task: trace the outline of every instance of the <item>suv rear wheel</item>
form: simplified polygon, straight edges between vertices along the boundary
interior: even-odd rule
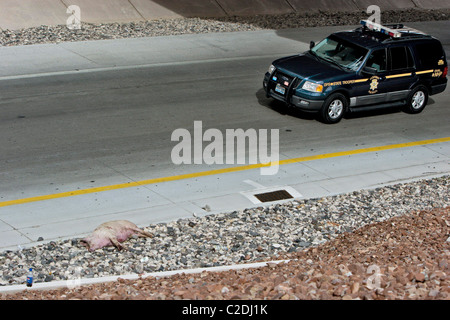
[[[348,102],[346,97],[343,94],[337,93],[331,95],[326,99],[322,108],[320,112],[322,119],[325,123],[331,124],[338,123],[342,118],[348,106]]]
[[[406,107],[406,111],[409,113],[416,114],[422,112],[426,105],[428,101],[428,90],[425,86],[421,85],[420,85],[413,89],[412,91],[408,97]]]

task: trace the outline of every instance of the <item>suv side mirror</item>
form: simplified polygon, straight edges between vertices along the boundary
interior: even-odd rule
[[[374,75],[378,73],[378,70],[375,68],[366,66],[361,70],[365,73],[372,75]]]
[[[310,46],[309,46],[311,50],[315,45],[315,42],[314,41],[310,41]]]

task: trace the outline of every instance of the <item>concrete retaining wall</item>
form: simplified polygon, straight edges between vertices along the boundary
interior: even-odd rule
[[[228,15],[236,15],[245,16],[259,14],[282,14],[286,13],[293,12],[293,9],[286,0],[218,0],[217,1]]]
[[[0,28],[5,29],[15,29],[24,28],[42,25],[54,25],[65,24],[68,16],[66,13],[67,7],[59,0],[40,0],[38,6],[36,0],[0,0]]]
[[[100,22],[108,23],[117,22],[121,23],[124,22],[144,20],[143,16],[138,12],[128,0],[101,0],[103,1],[95,0],[61,0],[66,6],[75,5],[79,6],[81,10],[81,18],[83,22],[89,22],[93,23]],[[69,17],[67,13],[65,17]]]
[[[450,1],[446,0],[412,0],[418,7],[427,8],[425,9],[444,8],[450,8]]]
[[[46,0],[0,0],[0,29],[11,29],[11,30],[43,25],[56,25],[65,24],[69,16],[66,12],[68,5],[78,5],[81,9],[81,22],[99,23],[140,21],[161,18],[194,17],[216,17],[238,15],[276,14],[307,11],[327,10],[332,11],[348,11],[365,10],[370,5],[375,4],[380,6],[381,10],[411,8],[424,8],[429,9],[450,8],[450,1],[446,0],[319,0],[312,1],[308,0],[189,0],[183,1],[175,0]]]
[[[382,10],[405,9],[417,7],[419,6],[415,5],[414,0],[413,1],[409,0],[379,0],[375,1],[371,0],[354,0],[354,1],[358,7],[359,8],[364,9],[362,10],[367,9],[368,6],[375,4],[379,6],[381,10]]]
[[[329,11],[355,11],[360,10],[360,6],[359,8],[354,1],[342,0],[336,0],[332,1],[328,0],[315,0],[311,1],[299,0],[288,0],[292,6],[294,10],[298,12],[305,11],[316,11],[320,10]],[[364,10],[367,8],[365,6]]]
[[[214,0],[190,0],[186,1],[168,0],[130,0],[134,7],[148,20],[160,18],[194,17],[216,17],[225,16],[226,14],[219,4]]]

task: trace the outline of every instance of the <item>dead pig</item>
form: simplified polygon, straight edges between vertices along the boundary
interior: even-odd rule
[[[147,232],[139,228],[133,223],[129,221],[125,220],[118,220],[104,223],[97,227],[92,234],[86,237],[79,242],[86,247],[91,252],[104,247],[109,246],[115,246],[119,250],[127,248],[120,243],[123,242],[136,233],[140,237],[153,237],[153,234]]]

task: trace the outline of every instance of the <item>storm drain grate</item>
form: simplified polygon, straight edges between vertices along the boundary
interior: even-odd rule
[[[276,191],[264,193],[254,195],[259,201],[264,202],[269,202],[281,200],[290,199],[294,198],[290,193],[285,190],[278,190]]]

